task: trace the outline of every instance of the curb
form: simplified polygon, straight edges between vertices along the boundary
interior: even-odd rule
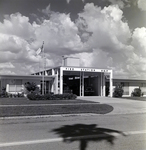
[[[20,116],[6,117],[0,117],[0,120],[4,120],[19,119],[34,119],[43,118],[47,118],[62,117],[68,117],[83,116],[96,116],[103,115],[107,116],[114,115],[126,115],[130,114],[128,115],[135,114],[145,114],[146,112],[146,111],[144,112],[131,112],[123,113],[125,112],[121,113],[116,113],[112,112],[114,113],[111,112],[106,114],[100,114],[88,113],[74,114],[67,114],[53,115],[45,115],[31,116]]]
[[[17,119],[33,119],[42,118],[46,118],[61,117],[65,117],[80,116],[95,116],[100,115],[104,115],[106,114],[101,114],[87,113],[83,113],[81,114],[67,114],[53,115],[45,115],[31,116],[21,116],[7,117],[0,117],[0,120],[4,120]]]
[[[0,107],[21,107],[19,106],[23,107],[21,106],[25,107],[30,106],[28,107],[42,106],[66,106],[64,105],[68,106],[72,105],[70,106],[75,105],[81,105],[79,104],[85,105],[89,105],[87,104],[93,105],[91,104],[96,105],[100,105],[100,103],[96,103],[92,102],[94,103],[90,102],[92,103],[76,103],[62,104],[32,104],[18,105],[0,105]]]

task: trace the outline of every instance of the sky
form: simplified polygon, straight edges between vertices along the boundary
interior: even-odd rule
[[[47,69],[62,65],[62,56],[69,57],[76,57],[80,58],[80,65],[83,67],[92,67],[102,69],[112,69],[113,71],[114,78],[139,79],[146,79],[146,0],[0,0],[0,74],[27,75],[37,72],[43,69],[43,59],[42,54],[36,56],[36,52],[42,45],[44,40],[45,62],[45,68]]]

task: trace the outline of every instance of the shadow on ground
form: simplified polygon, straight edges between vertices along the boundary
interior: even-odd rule
[[[123,132],[115,130],[104,128],[100,128],[95,124],[88,124],[90,125],[82,124],[75,124],[73,125],[65,125],[59,128],[53,129],[52,131],[54,132],[64,139],[64,142],[71,143],[69,142],[79,141],[80,143],[80,145],[79,150],[86,150],[88,142],[92,141],[96,142],[105,141],[111,144],[112,146],[114,143],[115,138],[116,140],[116,135],[118,134],[126,136],[123,133]]]

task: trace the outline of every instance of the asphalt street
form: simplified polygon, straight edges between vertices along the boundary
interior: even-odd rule
[[[85,116],[77,116],[48,118],[26,119],[21,119],[21,121],[17,120],[6,120],[1,121],[0,130],[0,150],[27,150],[25,149],[33,150],[53,150],[51,149],[60,150],[81,150],[81,143],[81,142],[85,143],[85,147],[82,149],[86,150],[90,149],[91,150],[102,149],[107,150],[111,149],[132,150],[146,150],[146,114],[129,114],[125,115],[107,115]]]
[[[111,99],[107,102],[105,98],[101,99],[100,103],[107,103],[114,106],[114,112],[104,115],[99,115],[89,114],[69,116],[57,116],[29,118],[24,118],[18,119],[19,118],[0,119],[0,149],[3,150],[51,150],[99,150],[97,149],[104,150],[146,150],[146,119],[145,106],[146,102],[132,101],[121,101],[117,99]],[[92,100],[96,101],[97,99],[95,96]]]

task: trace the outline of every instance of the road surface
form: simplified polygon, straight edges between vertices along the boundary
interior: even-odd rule
[[[104,150],[146,150],[146,113],[138,114],[122,114],[100,115],[86,115],[80,116],[58,117],[59,116],[47,118],[16,119],[10,120],[12,119],[2,120],[0,122],[0,149],[3,150],[99,150],[97,149]]]

